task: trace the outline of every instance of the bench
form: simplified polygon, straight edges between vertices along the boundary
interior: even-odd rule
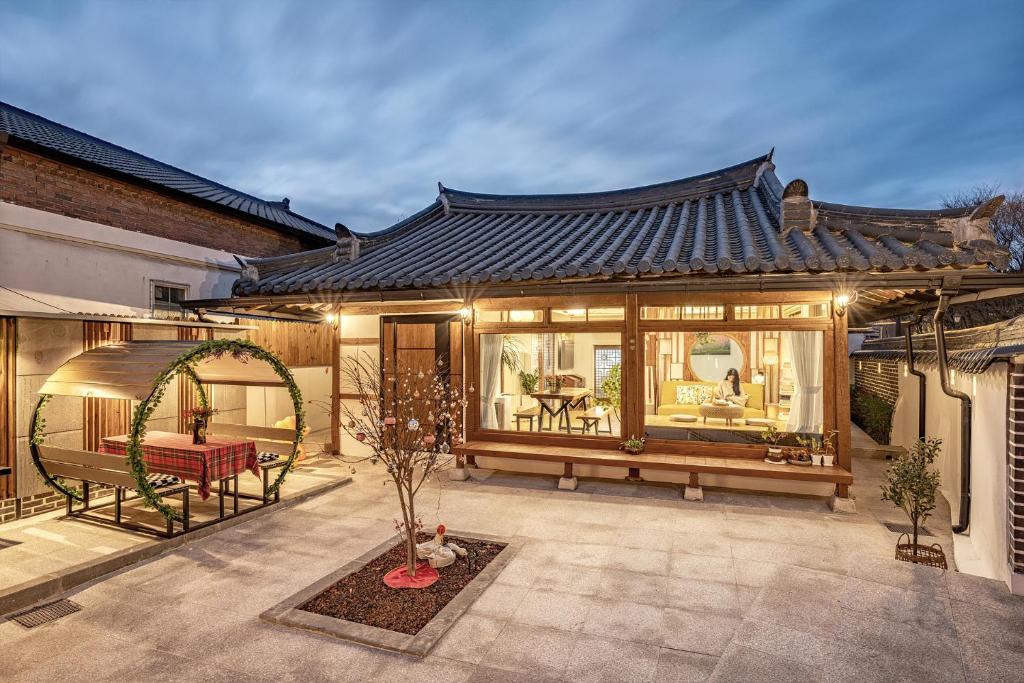
[[[579,421],[582,422],[581,433],[586,433],[592,430],[595,435],[603,433],[612,434],[611,411],[603,411],[595,407],[583,411],[573,410],[569,411],[571,422]],[[608,430],[600,430],[599,426],[602,418],[607,418]]]
[[[269,472],[274,469],[284,467],[293,450],[293,441],[295,437],[295,430],[280,428],[228,423],[210,422],[207,428],[207,434],[255,442],[258,453],[258,463],[261,470],[263,487],[262,502],[268,504]],[[234,478],[233,492],[234,496],[234,513],[238,513],[238,500],[239,496],[237,478]],[[224,482],[221,482],[221,515],[223,516]],[[274,492],[274,502],[280,502],[280,489]]]
[[[472,440],[454,448],[454,453],[473,462],[477,456],[550,462],[563,464],[563,479],[573,479],[573,465],[581,464],[628,468],[630,479],[638,479],[641,468],[689,473],[689,488],[697,489],[700,485],[699,476],[703,474],[718,474],[791,480],[824,482],[834,484],[837,498],[847,498],[849,485],[853,482],[852,474],[841,466],[823,467],[767,464],[760,458],[682,455],[668,452],[646,451],[636,456],[608,448],[543,445],[505,441]]]
[[[516,424],[516,430],[521,432],[521,420],[529,420],[529,427],[528,431],[533,431],[533,425],[535,417],[538,421],[538,432],[542,427],[543,418],[540,405],[527,408],[520,409],[513,414]]]
[[[127,459],[122,456],[39,445],[38,450],[40,464],[51,477],[71,478],[82,481],[83,507],[77,511],[73,509],[73,498],[67,495],[67,514],[81,516],[91,510],[89,498],[89,484],[94,483],[114,487],[114,523],[150,533],[156,533],[152,528],[122,522],[122,504],[125,490],[136,489],[137,484],[130,471]],[[182,532],[189,531],[189,485],[182,480],[170,475],[150,474],[148,480],[161,496],[182,494]],[[173,519],[167,519],[165,534],[168,538],[174,535]],[[104,522],[109,521],[101,517],[90,516],[89,518]]]

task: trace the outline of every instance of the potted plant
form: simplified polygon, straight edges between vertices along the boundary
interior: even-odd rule
[[[937,493],[940,483],[940,474],[931,467],[941,450],[941,440],[932,438],[918,440],[909,452],[898,455],[885,474],[885,481],[881,487],[883,500],[891,502],[902,509],[908,516],[912,529],[912,538],[903,533],[897,541],[896,559],[911,562],[946,568],[944,553],[939,545],[921,546],[918,542],[920,528],[935,508]]]
[[[539,380],[539,372],[530,373],[523,370],[518,373],[520,388],[524,396],[529,396],[537,391]]]
[[[779,444],[784,437],[784,433],[778,430],[774,424],[769,424],[762,433],[762,437],[768,444],[767,455],[764,461],[774,464],[780,464],[786,461],[783,451]]]
[[[620,450],[622,450],[629,454],[636,455],[641,454],[645,446],[646,436],[640,437],[639,438],[634,435],[632,435],[620,444]]]
[[[835,457],[836,453],[835,448],[835,440],[837,436],[837,431],[833,430],[828,433],[822,440],[822,465],[830,467],[834,465]]]
[[[802,466],[811,466],[813,462],[811,453],[817,448],[816,441],[817,437],[812,435],[806,438],[801,436],[795,437],[800,447],[790,448],[787,458],[787,463]]]
[[[220,411],[207,406],[198,406],[183,411],[183,417],[191,422],[191,428],[193,440],[193,444],[204,444],[207,442],[206,435],[209,421],[212,416]]]

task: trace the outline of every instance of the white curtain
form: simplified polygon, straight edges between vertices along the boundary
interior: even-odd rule
[[[792,365],[794,390],[791,403],[791,408],[786,430],[790,432],[821,433],[823,424],[823,337],[821,332],[813,331],[782,332],[782,341],[784,348],[788,348],[788,356]]]
[[[500,390],[501,364],[501,353],[503,341],[503,334],[481,334],[480,339],[480,350],[479,354],[481,374],[480,401],[480,423],[482,429],[500,429],[495,408],[495,404]]]

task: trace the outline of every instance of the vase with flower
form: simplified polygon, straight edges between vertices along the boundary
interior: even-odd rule
[[[207,406],[198,406],[183,411],[183,415],[191,424],[191,430],[194,444],[198,445],[207,443],[207,430],[210,418],[215,414],[219,412],[218,410]]]

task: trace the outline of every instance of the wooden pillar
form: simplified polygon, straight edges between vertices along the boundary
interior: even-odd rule
[[[341,327],[341,317],[340,312],[335,312],[332,324],[331,347],[331,397],[330,420],[331,437],[330,446],[332,454],[337,455],[341,454],[340,439],[340,433],[341,389],[340,385],[341,351],[340,341]]]
[[[842,316],[833,315],[834,349],[834,402],[838,434],[837,459],[838,465],[852,472],[852,453],[850,411],[849,367],[848,336],[848,320],[849,312]]]
[[[624,349],[623,386],[622,437],[627,438],[631,435],[641,435],[643,430],[644,392],[644,354],[643,341],[639,332],[639,309],[637,295],[632,292],[626,295],[625,318],[625,337],[622,342]]]

